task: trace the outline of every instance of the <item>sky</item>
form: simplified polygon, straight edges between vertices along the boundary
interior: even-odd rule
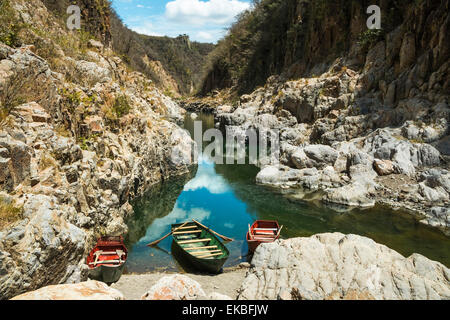
[[[226,34],[226,30],[233,22],[238,14],[250,8],[251,0],[112,0],[113,7],[121,18],[128,28],[142,34],[158,36],[166,36],[175,37],[181,34],[188,34],[191,40],[202,42],[208,42],[215,43]]]

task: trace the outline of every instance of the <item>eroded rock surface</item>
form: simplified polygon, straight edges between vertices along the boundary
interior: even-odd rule
[[[163,277],[146,293],[142,296],[142,300],[195,300],[201,297],[205,297],[206,295],[199,283],[186,276],[178,274],[167,276]]]
[[[163,94],[142,74],[130,71],[120,58],[108,47],[95,40],[90,41],[84,51],[78,48],[83,40],[77,38],[79,34],[69,34],[40,1],[18,1],[11,2],[16,18],[35,27],[28,30],[27,40],[37,45],[12,48],[0,42],[0,91],[9,95],[10,103],[16,103],[0,125],[0,189],[19,207],[23,208],[23,215],[0,231],[0,299],[6,299],[18,294],[52,284],[80,282],[87,279],[85,256],[100,235],[123,235],[128,231],[125,221],[132,213],[131,200],[143,194],[152,185],[170,177],[188,173],[192,165],[190,155],[195,145],[189,135],[176,124],[183,119],[185,112],[178,104]],[[67,48],[57,41],[61,37],[74,41],[74,47]],[[55,52],[47,60],[35,53],[48,54],[43,48],[54,48]]]
[[[403,300],[416,299],[450,299],[450,270],[440,263],[430,260],[419,254],[414,254],[406,258],[395,251],[368,238],[355,235],[346,235],[339,233],[317,234],[308,238],[297,238],[282,240],[269,244],[263,244],[258,247],[251,262],[252,267],[247,274],[240,290],[239,299],[300,299],[309,300],[332,299],[399,299]]]
[[[122,293],[115,289],[109,287],[105,283],[93,280],[74,284],[55,285],[44,287],[40,289],[22,294],[11,299],[12,300],[124,300]]]

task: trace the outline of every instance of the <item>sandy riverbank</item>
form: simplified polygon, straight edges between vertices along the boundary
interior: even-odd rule
[[[214,292],[226,295],[233,299],[237,299],[237,291],[240,287],[246,275],[247,269],[238,267],[236,268],[226,268],[223,273],[216,275],[188,274],[184,274],[199,283],[207,294]],[[126,300],[140,300],[143,295],[159,280],[166,275],[176,274],[174,273],[148,273],[146,274],[124,274],[119,281],[111,286],[124,294]]]

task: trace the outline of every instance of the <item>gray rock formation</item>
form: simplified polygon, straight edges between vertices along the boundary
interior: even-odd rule
[[[402,300],[417,299],[450,299],[450,270],[440,263],[430,260],[419,254],[414,254],[407,258],[381,244],[377,244],[371,239],[355,235],[345,235],[338,233],[320,234],[307,238],[297,238],[286,240],[279,240],[275,243],[259,245],[253,257],[252,265],[240,289],[239,299],[296,299],[309,300],[332,299],[398,299]]]

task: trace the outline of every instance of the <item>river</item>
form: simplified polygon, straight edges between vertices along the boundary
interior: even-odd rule
[[[158,271],[184,271],[170,253],[172,238],[168,237],[155,248],[146,247],[149,242],[158,239],[169,232],[171,224],[183,222],[194,218],[218,232],[236,240],[227,244],[231,255],[224,267],[234,266],[248,259],[245,237],[249,225],[256,219],[278,220],[279,224],[284,226],[281,237],[285,238],[309,236],[319,233],[331,232],[352,233],[368,237],[397,251],[406,256],[416,252],[450,267],[450,239],[440,231],[420,223],[411,214],[379,206],[368,209],[355,209],[343,212],[334,210],[316,201],[304,201],[298,200],[289,195],[255,184],[255,177],[260,169],[251,165],[216,165],[208,158],[200,156],[198,168],[189,175],[175,178],[153,187],[146,195],[134,203],[134,215],[128,222],[129,231],[126,240],[129,251],[126,273],[142,273]],[[202,120],[204,130],[214,127],[214,116],[200,113],[198,120]],[[193,120],[187,115],[184,127],[193,134]]]

